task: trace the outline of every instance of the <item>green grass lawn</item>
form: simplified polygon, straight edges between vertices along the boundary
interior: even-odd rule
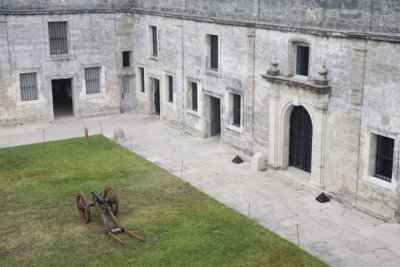
[[[187,184],[183,183],[173,175],[101,136],[94,136],[88,146],[85,139],[77,139],[11,148],[0,149],[1,208],[0,223],[0,266],[19,266],[23,265],[40,266],[189,266],[325,266],[325,264],[288,242]],[[96,211],[92,209],[92,220],[90,224],[83,224],[80,220],[75,204],[75,195],[80,191],[85,192],[87,197],[92,189],[102,192],[106,185],[111,185],[118,191],[120,202],[120,211],[117,217],[125,228],[132,230],[145,238],[147,243],[140,243],[125,237],[126,247],[119,246],[105,234]]]

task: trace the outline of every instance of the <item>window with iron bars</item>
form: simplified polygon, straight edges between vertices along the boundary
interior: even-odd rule
[[[307,76],[308,76],[309,70],[309,46],[305,45],[301,45],[299,44],[297,45],[296,46],[296,75]]]
[[[140,80],[140,91],[144,93],[145,91],[145,77],[144,68],[140,67],[137,69],[139,70]]]
[[[125,77],[122,79],[123,85],[123,93],[125,94],[129,94],[131,91],[131,78],[129,77]]]
[[[233,100],[233,106],[232,104],[233,112],[233,119],[232,121],[233,125],[241,127],[241,96],[236,94],[232,94]]]
[[[378,135],[377,140],[375,168],[375,177],[379,178],[388,182],[391,182],[393,169],[394,142],[394,139]]]
[[[197,111],[198,109],[198,95],[197,97],[198,91],[198,87],[196,82],[191,82],[191,98],[192,96],[191,108],[193,111]]]
[[[210,68],[213,69],[217,70],[218,68],[218,55],[219,57],[218,50],[218,36],[216,35],[210,35]]]
[[[51,55],[67,54],[68,52],[68,41],[67,26],[67,22],[49,22],[48,24],[49,30],[50,52]]]
[[[100,91],[100,67],[93,67],[91,68],[86,68],[85,71],[86,89],[86,93],[89,94],[99,93]]]
[[[130,58],[131,52],[129,51],[123,51],[122,54],[123,63],[123,67],[130,67]]]
[[[38,100],[37,85],[37,73],[22,73],[24,74],[20,74],[20,79],[21,99],[23,101],[31,101]]]
[[[151,41],[150,46],[151,44],[151,56],[156,57],[158,57],[158,44],[157,27],[155,26],[150,26]]]
[[[174,92],[173,83],[173,76],[167,76],[168,78],[168,101],[171,103],[173,103],[173,90]]]

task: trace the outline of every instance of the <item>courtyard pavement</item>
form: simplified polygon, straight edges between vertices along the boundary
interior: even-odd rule
[[[231,161],[235,155],[227,151],[219,142],[219,138],[202,139],[185,134],[181,130],[151,116],[135,113],[127,113],[79,120],[74,118],[61,119],[51,124],[29,125],[0,129],[0,147],[5,147],[83,136],[83,127],[88,127],[90,134],[102,133],[108,137],[112,137],[115,128],[121,128],[125,131],[126,140],[123,145],[156,164],[168,170],[184,180],[229,207],[241,213],[288,240],[333,266],[400,266],[400,225],[387,223],[332,200],[328,203],[322,204],[315,201],[315,197],[321,192],[283,176],[281,172],[269,171],[257,173],[251,170],[248,162],[236,166]]]

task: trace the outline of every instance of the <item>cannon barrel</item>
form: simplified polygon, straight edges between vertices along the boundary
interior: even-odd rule
[[[103,205],[105,204],[105,202],[104,198],[95,191],[94,190],[92,191],[91,192],[96,202]]]

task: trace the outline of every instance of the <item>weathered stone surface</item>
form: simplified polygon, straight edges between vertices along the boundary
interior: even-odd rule
[[[202,16],[215,19],[220,18],[265,22],[292,27],[299,27],[357,31],[364,32],[400,33],[400,9],[398,0],[328,0],[324,1],[316,0],[248,0],[223,1],[207,0],[200,1],[196,0],[148,0],[144,1],[136,0],[90,0],[86,1],[74,0],[65,1],[61,0],[27,0],[23,1],[9,0],[1,0],[0,5],[0,11],[11,12],[21,11],[38,12],[67,12],[83,10],[95,12],[104,11],[110,12],[117,11],[142,10],[155,12],[172,12],[183,15],[191,15]]]
[[[266,169],[265,162],[266,158],[262,153],[258,152],[256,152],[252,157],[251,165],[251,169],[254,171],[258,172],[259,171],[265,171]]]
[[[288,166],[288,135],[290,112],[294,106],[303,105],[308,111],[313,122],[312,167],[309,181],[326,190],[333,197],[389,218],[400,211],[399,160],[400,112],[399,108],[400,54],[399,35],[400,17],[399,2],[395,0],[345,0],[296,0],[174,1],[125,1],[111,0],[69,1],[53,0],[21,1],[1,0],[0,5],[0,61],[0,127],[35,121],[49,122],[54,120],[51,86],[51,79],[73,78],[74,115],[79,118],[120,112],[122,103],[122,77],[131,77],[133,82],[131,104],[135,110],[148,114],[155,114],[153,79],[160,80],[161,119],[178,126],[183,130],[205,138],[210,137],[211,112],[210,97],[221,98],[221,142],[246,159],[256,151],[268,156],[267,163],[274,168],[285,170]],[[378,134],[395,139],[392,183],[381,183],[371,174],[375,164],[371,156],[374,150],[373,136]],[[67,21],[71,53],[62,59],[49,56],[48,21]],[[32,103],[21,103],[19,91],[19,74],[25,72],[38,72],[39,101]],[[102,70],[102,91],[94,97],[86,95],[84,69],[89,66],[100,66]],[[296,43],[305,43],[310,47],[309,77],[294,76]],[[219,71],[210,71],[207,66],[207,38],[208,34],[219,35]],[[239,127],[232,125],[232,93],[241,95],[241,123]],[[158,59],[150,56],[149,26],[158,26]],[[319,79],[320,66],[326,62],[329,84],[324,91],[315,90],[314,80]],[[190,110],[190,82],[198,83],[198,111]],[[279,79],[263,79],[275,57],[279,65]],[[121,51],[132,51],[131,67],[122,68]],[[139,92],[140,78],[138,67],[144,67],[145,92]],[[173,76],[173,102],[168,101],[168,76]]]
[[[117,128],[114,130],[113,139],[118,142],[122,142],[125,141],[125,135],[124,130],[120,128]]]

